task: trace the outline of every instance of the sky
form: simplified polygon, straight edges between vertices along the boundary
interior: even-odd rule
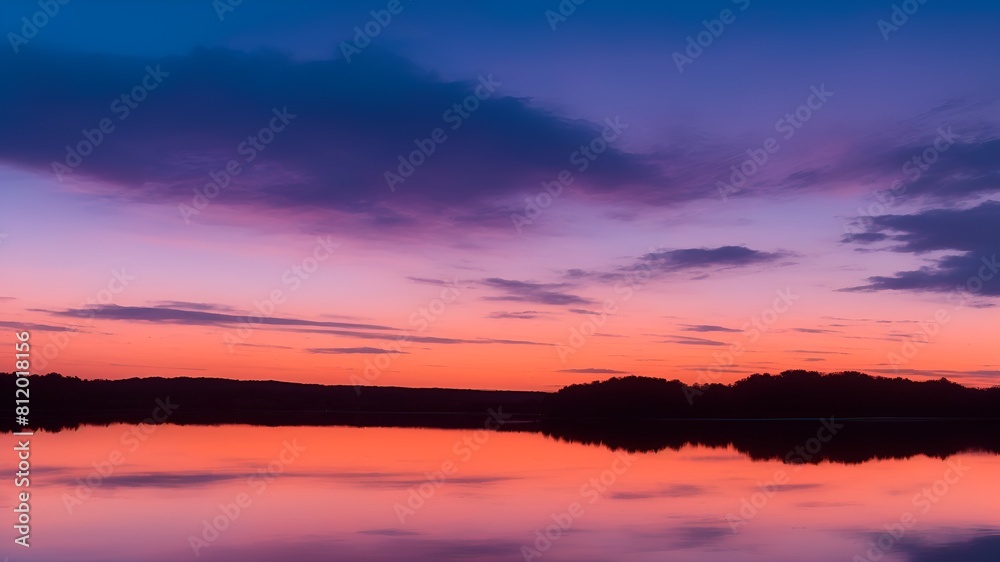
[[[8,334],[30,331],[34,370],[91,378],[206,376],[338,384],[547,390],[628,373],[706,383],[789,369],[848,371],[993,386],[1000,378],[995,332],[1000,284],[1000,143],[999,4],[983,1],[797,3],[759,0],[615,3],[603,0],[481,3],[400,1],[299,2],[211,0],[142,3],[109,1],[49,5],[8,1],[0,7],[0,124],[0,257],[7,273],[0,287],[0,323]]]

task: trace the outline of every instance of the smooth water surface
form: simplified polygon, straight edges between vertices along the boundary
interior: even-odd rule
[[[568,443],[538,434],[430,429],[325,427],[154,426],[141,442],[130,425],[116,425],[34,435],[32,439],[31,549],[13,546],[9,537],[2,551],[12,560],[132,562],[193,560],[496,561],[730,561],[895,560],[916,562],[1000,560],[1000,457],[990,454],[960,454],[944,460],[922,456],[851,464],[792,464],[752,461],[732,448],[686,447],[652,453],[615,452],[601,446]],[[2,498],[4,512],[11,518],[15,489],[7,483]],[[3,466],[13,468],[10,453]]]

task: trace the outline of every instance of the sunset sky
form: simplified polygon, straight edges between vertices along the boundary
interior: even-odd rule
[[[501,3],[349,1],[296,3],[203,1],[68,3],[36,26],[37,1],[4,1],[0,17],[7,44],[0,46],[0,253],[5,275],[0,290],[0,323],[7,332],[30,330],[37,370],[91,378],[209,376],[325,383],[547,390],[625,373],[699,382],[729,382],[751,373],[803,369],[950,379],[972,385],[998,385],[1000,365],[996,342],[1000,280],[1000,72],[1000,3],[904,2],[895,16],[892,2],[780,2],[757,0],[678,2],[562,2],[509,1]]]

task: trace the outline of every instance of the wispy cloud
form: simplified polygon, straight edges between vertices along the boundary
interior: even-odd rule
[[[513,312],[499,311],[491,312],[488,316],[489,318],[498,319],[535,319],[545,315],[545,313],[528,309],[527,311],[517,311]]]
[[[29,330],[34,331],[67,332],[78,331],[76,329],[69,327],[26,322],[0,321],[0,327]]]
[[[232,307],[227,305],[208,303],[166,300],[167,301],[155,301],[151,303],[155,308],[178,309],[201,311],[224,312],[239,312]]]
[[[725,343],[704,338],[684,336],[669,336],[660,343],[671,343],[683,345],[715,346],[722,346],[726,345]]]
[[[390,354],[406,354],[406,352],[395,350],[388,350],[372,347],[348,347],[346,348],[309,348],[305,350],[309,353],[318,354],[381,354],[385,353]]]
[[[707,276],[714,270],[725,270],[739,268],[747,268],[758,265],[781,263],[793,257],[792,253],[782,251],[772,252],[759,251],[742,246],[722,246],[713,248],[695,248],[653,251],[640,256],[627,265],[608,270],[589,271],[581,269],[571,269],[563,272],[563,279],[575,282],[586,279],[596,279],[602,281],[612,281],[622,279],[639,272],[673,273],[684,272],[693,272],[701,278]],[[588,313],[583,309],[575,309],[579,313]]]
[[[742,332],[742,330],[736,329],[713,325],[692,325],[686,324],[681,327],[681,331],[694,332],[716,332],[737,333]]]
[[[199,310],[188,310],[175,308],[127,306],[109,304],[77,309],[53,310],[37,309],[30,310],[51,314],[56,316],[81,318],[88,317],[111,320],[165,323],[189,325],[227,326],[249,321],[250,317]],[[395,330],[395,328],[379,325],[355,323],[317,321],[280,317],[267,317],[253,316],[253,323],[271,326],[302,326],[375,330]]]
[[[698,268],[719,268],[742,267],[771,263],[789,257],[790,254],[783,252],[765,252],[751,249],[744,246],[722,246],[714,248],[698,248],[667,250],[647,253],[639,258],[639,262],[631,267],[644,266],[652,266],[663,271],[671,271]]]
[[[278,349],[289,350],[294,348],[287,346],[281,345],[263,344],[241,343],[236,343],[232,345],[240,347],[245,347],[267,349]]]
[[[498,278],[483,279],[481,283],[488,287],[500,290],[507,294],[499,296],[490,296],[482,297],[486,300],[500,301],[524,302],[551,305],[580,305],[592,303],[590,299],[585,298],[563,291],[571,285],[564,283],[538,283]]]

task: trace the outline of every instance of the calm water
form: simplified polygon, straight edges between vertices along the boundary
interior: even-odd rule
[[[918,562],[1000,560],[1000,456],[963,453],[945,460],[924,457],[845,464],[794,465],[751,461],[734,450],[696,447],[628,455],[601,447],[567,443],[529,433],[479,433],[467,430],[319,427],[296,428],[159,426],[143,441],[128,435],[133,426],[117,425],[35,435],[33,439],[32,548],[12,547],[10,526],[2,552],[12,560],[143,561],[211,560],[478,561],[731,561],[894,560]],[[8,482],[1,501],[9,522],[15,497]],[[12,466],[10,452],[3,457],[5,470]]]

